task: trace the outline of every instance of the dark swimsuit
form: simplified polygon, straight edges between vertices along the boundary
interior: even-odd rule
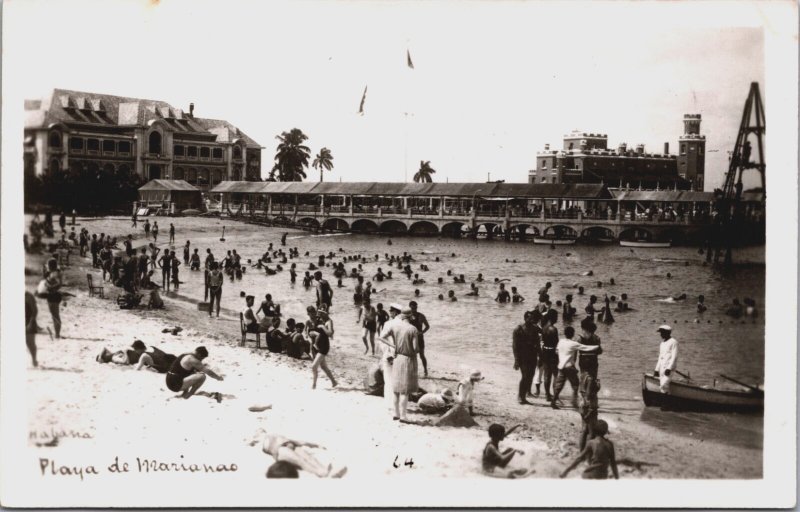
[[[173,361],[166,376],[166,384],[169,389],[174,392],[178,392],[182,390],[184,378],[196,372],[193,370],[188,370],[182,367],[181,361],[185,356],[193,354],[188,353],[179,355],[174,361]]]

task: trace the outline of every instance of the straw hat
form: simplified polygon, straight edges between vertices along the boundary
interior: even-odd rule
[[[472,380],[479,381],[484,379],[484,378],[479,370],[474,370],[470,373],[469,377],[471,381]]]

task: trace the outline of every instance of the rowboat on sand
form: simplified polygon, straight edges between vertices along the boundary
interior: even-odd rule
[[[644,402],[646,406],[660,407],[671,410],[681,410],[707,412],[716,411],[756,412],[763,411],[764,401],[764,391],[755,386],[751,386],[725,376],[721,375],[724,379],[729,380],[739,385],[740,389],[716,388],[716,380],[713,386],[702,386],[689,380],[683,381],[674,379],[670,382],[669,393],[661,393],[659,378],[649,374],[644,374],[642,382],[642,393]]]

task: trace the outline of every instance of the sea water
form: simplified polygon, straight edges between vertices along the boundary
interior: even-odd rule
[[[617,297],[626,292],[632,312],[614,313],[614,324],[597,324],[604,351],[600,358],[601,410],[635,413],[641,421],[679,433],[755,447],[762,446],[762,416],[664,412],[643,406],[641,395],[642,372],[652,372],[658,357],[660,338],[655,328],[664,323],[671,325],[679,346],[678,369],[700,383],[709,384],[722,373],[748,383],[764,382],[764,312],[753,320],[735,320],[724,314],[733,298],[753,297],[759,308],[764,305],[765,267],[762,263],[742,264],[725,273],[703,264],[705,257],[697,248],[633,249],[616,246],[550,246],[499,240],[397,237],[388,246],[387,237],[349,234],[324,234],[226,223],[226,242],[220,242],[218,236],[195,236],[191,243],[203,253],[210,246],[218,261],[232,248],[253,262],[266,251],[269,243],[280,249],[280,233],[288,231],[287,247],[298,247],[301,257],[283,265],[284,271],[268,278],[261,269],[249,268],[240,281],[225,280],[222,305],[235,312],[245,307],[240,292],[256,295],[256,308],[267,292],[282,306],[283,318],[305,319],[305,306],[315,303],[315,288],[304,289],[301,282],[309,263],[317,264],[318,255],[330,253],[366,256],[370,262],[363,265],[365,281],[372,278],[378,267],[393,272],[394,279],[374,283],[373,304],[416,301],[432,327],[426,335],[426,352],[431,368],[438,368],[437,360],[456,361],[459,369],[479,368],[495,385],[509,388],[509,400],[515,399],[519,373],[512,369],[511,331],[523,320],[523,313],[537,304],[537,291],[550,280],[552,303],[572,293],[578,313],[573,324],[580,333],[579,324],[590,295],[598,295],[598,309],[606,293]],[[355,279],[343,278],[344,288],[338,288],[330,266],[322,270],[334,290],[333,315],[336,331],[334,347],[343,344],[363,347],[352,298]],[[385,253],[399,255],[406,251],[414,257],[411,267],[427,284],[415,286],[384,258]],[[494,278],[506,279],[506,289],[516,286],[526,300],[523,304],[499,304],[494,301],[497,290]],[[181,296],[202,297],[202,277],[182,268]],[[478,297],[465,296],[478,273],[484,274]],[[292,262],[297,262],[298,281],[291,286],[288,270]],[[703,294],[708,310],[702,314],[696,313],[697,296]],[[458,302],[440,301],[436,296],[455,290]],[[454,284],[447,271],[466,276],[466,284]],[[668,303],[664,299],[686,293],[687,299]],[[748,258],[763,253],[763,248],[748,251]],[[346,262],[347,273],[359,263]],[[585,295],[578,295],[577,285],[585,287]],[[558,329],[561,335],[565,325],[559,317]],[[429,272],[419,270],[420,264],[427,264]],[[420,288],[421,296],[415,299],[414,288]],[[176,243],[180,257],[182,239]]]

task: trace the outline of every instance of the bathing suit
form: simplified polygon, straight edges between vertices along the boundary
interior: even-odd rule
[[[196,372],[194,369],[188,370],[181,365],[182,359],[186,356],[194,354],[190,353],[185,353],[177,357],[172,363],[166,377],[166,384],[169,389],[174,392],[178,392],[182,389],[184,378]]]

